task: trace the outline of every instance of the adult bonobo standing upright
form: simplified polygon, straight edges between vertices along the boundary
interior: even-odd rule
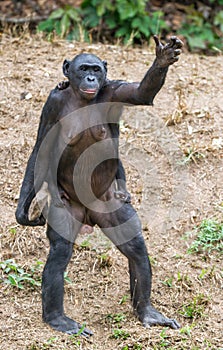
[[[118,193],[123,192],[123,196],[117,196],[117,183],[119,179],[125,180],[124,170],[118,156],[119,120],[123,104],[142,105],[152,105],[154,98],[164,83],[169,66],[177,61],[181,52],[182,43],[177,37],[172,37],[166,45],[162,45],[155,35],[156,51],[156,57],[152,65],[140,83],[130,83],[118,80],[107,80],[106,75],[107,70],[106,63],[92,54],[80,54],[71,61],[65,60],[63,66],[64,75],[68,78],[68,82],[57,86],[50,94],[42,112],[36,143],[28,162],[21,190],[16,216],[18,223],[31,226],[44,225],[47,219],[47,233],[50,243],[50,252],[43,272],[42,285],[43,320],[56,330],[72,334],[77,333],[81,327],[79,323],[65,316],[63,306],[64,284],[64,272],[72,255],[73,243],[83,224],[93,226],[97,224],[127,258],[129,263],[131,297],[134,310],[144,326],[157,325],[168,326],[175,329],[179,328],[177,321],[165,317],[152,306],[150,301],[151,285],[151,269],[139,219],[129,200],[125,200],[125,186],[118,186]],[[47,182],[51,199],[47,212],[34,219],[29,219],[29,209],[32,201],[44,182]],[[93,334],[88,329],[84,329],[82,333],[86,335]]]

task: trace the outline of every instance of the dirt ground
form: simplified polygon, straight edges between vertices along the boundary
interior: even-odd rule
[[[223,268],[222,255],[187,254],[187,250],[195,236],[187,234],[205,218],[215,218],[222,221],[223,188],[222,184],[223,156],[222,122],[223,102],[223,56],[209,57],[183,53],[180,61],[169,69],[165,85],[157,96],[153,107],[136,107],[126,108],[121,125],[121,137],[120,152],[127,171],[128,188],[132,194],[133,202],[142,220],[144,235],[151,258],[153,273],[152,301],[159,310],[180,322],[182,329],[178,331],[159,327],[143,328],[133,314],[129,297],[129,281],[127,261],[96,228],[91,236],[79,236],[67,274],[72,282],[65,285],[65,310],[68,315],[81,323],[85,323],[95,334],[88,339],[66,335],[52,330],[41,321],[41,288],[28,285],[21,289],[5,284],[6,275],[2,276],[0,303],[0,349],[30,349],[85,349],[89,350],[128,349],[208,349],[219,350],[223,348],[222,317],[223,305]],[[34,271],[35,278],[39,278],[48,252],[48,243],[45,237],[45,228],[35,228],[21,227],[16,223],[14,214],[27,159],[34,144],[41,110],[50,90],[63,78],[61,67],[63,60],[83,51],[91,52],[108,61],[108,75],[110,79],[117,78],[133,81],[141,79],[154,58],[153,46],[134,49],[125,47],[81,44],[56,41],[50,43],[36,37],[9,38],[2,36],[0,51],[0,75],[2,83],[0,105],[0,147],[1,219],[0,261],[12,259],[27,272]],[[181,315],[187,305],[194,305],[194,311],[191,318]],[[42,263],[38,271],[37,260]]]

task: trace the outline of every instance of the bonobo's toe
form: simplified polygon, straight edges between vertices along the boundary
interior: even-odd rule
[[[69,335],[74,334],[82,335],[83,336],[87,337],[93,335],[93,334],[90,330],[86,328],[82,325],[71,319],[65,316],[60,316],[58,317],[53,319],[49,321],[46,321],[52,328],[58,331],[69,334]]]
[[[155,308],[150,305],[145,308],[142,313],[144,314],[143,319],[142,317],[142,322],[145,327],[148,327],[158,325],[166,327],[169,327],[173,329],[179,329],[180,327],[179,323],[176,320],[167,318],[161,313],[155,309]],[[139,318],[141,318],[140,316],[139,314]]]
[[[167,324],[166,325],[173,329],[179,329],[181,327],[179,323],[174,319],[167,319]]]
[[[180,327],[179,323],[176,320],[163,317],[159,317],[155,319],[153,318],[146,318],[143,323],[143,324],[145,327],[156,326],[158,325],[159,326],[169,327],[173,329],[179,329]]]
[[[71,329],[65,332],[66,333],[70,335],[74,334],[78,334],[83,336],[88,337],[93,335],[93,332],[90,330],[86,328],[82,328],[84,329],[82,331],[81,326],[77,331],[77,328]]]

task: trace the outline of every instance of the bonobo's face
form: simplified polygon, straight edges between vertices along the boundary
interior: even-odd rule
[[[81,95],[84,99],[91,100],[95,98],[102,87],[106,79],[106,62],[101,61],[97,56],[90,54],[81,54],[77,56],[71,61],[65,60],[63,64],[63,72],[65,76],[69,79],[71,87]]]

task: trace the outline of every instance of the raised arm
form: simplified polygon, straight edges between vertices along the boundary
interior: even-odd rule
[[[44,107],[41,115],[37,137],[35,145],[31,154],[28,161],[25,173],[20,192],[20,194],[16,212],[16,219],[19,224],[23,225],[36,226],[45,224],[45,220],[42,213],[40,217],[32,221],[28,219],[29,208],[33,199],[38,191],[41,187],[47,175],[48,169],[50,152],[52,148],[56,134],[52,136],[47,143],[47,146],[44,150],[44,155],[41,156],[39,153],[40,147],[42,142],[49,131],[56,122],[56,105],[55,101],[52,101],[52,96],[50,95]],[[37,162],[41,165],[41,169],[38,169],[38,178],[35,178],[35,166],[37,157],[41,157],[41,162]]]
[[[162,45],[157,36],[154,36],[154,40],[156,44],[156,57],[153,63],[140,83],[121,83],[118,87],[114,92],[112,100],[115,102],[120,102],[132,104],[137,105],[152,105],[154,98],[164,84],[167,72],[169,66],[178,61],[181,50],[183,44],[181,40],[174,36],[170,38],[169,42],[165,45]]]

